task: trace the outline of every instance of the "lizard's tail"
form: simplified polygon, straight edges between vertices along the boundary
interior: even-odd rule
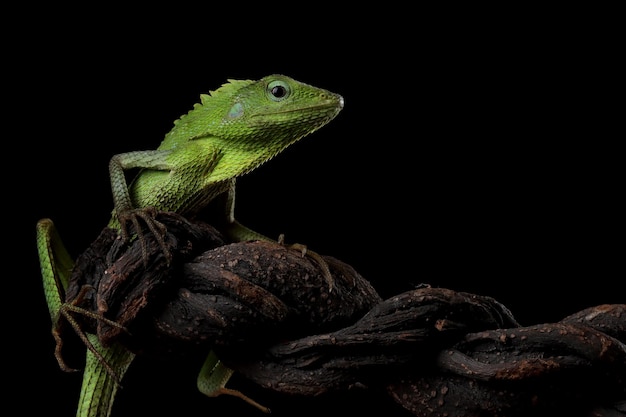
[[[87,354],[82,386],[81,393],[79,400],[76,417],[109,417],[117,390],[120,387],[116,380],[109,372],[102,361],[88,349]],[[117,343],[107,348],[101,346],[96,335],[86,334],[90,341],[121,380],[135,356],[133,353]]]

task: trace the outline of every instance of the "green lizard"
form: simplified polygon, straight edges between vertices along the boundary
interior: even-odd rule
[[[255,169],[297,141],[331,121],[343,109],[343,98],[339,95],[297,81],[282,75],[271,75],[258,80],[230,80],[215,91],[201,95],[201,100],[185,115],[179,118],[156,150],[131,152],[115,155],[110,161],[109,168],[114,205],[109,227],[117,229],[122,239],[131,238],[131,227],[142,240],[141,222],[156,236],[165,253],[169,255],[163,242],[164,226],[155,219],[156,211],[174,211],[186,216],[194,216],[219,196],[224,196],[224,217],[220,231],[232,242],[268,238],[241,225],[234,217],[235,183],[237,178]],[[57,324],[64,319],[74,326],[88,348],[77,416],[109,416],[119,382],[135,356],[118,343],[104,349],[95,335],[81,333],[71,313],[95,316],[92,312],[85,311],[64,299],[74,261],[65,248],[51,219],[41,219],[37,225],[37,244],[46,299],[53,324],[52,332],[57,343],[55,355],[62,369],[71,370],[62,359],[61,350],[62,341]],[[270,411],[237,391],[224,387],[233,373],[211,352],[202,368],[197,380],[199,390],[210,397],[225,394],[236,395],[264,411]],[[134,168],[140,169],[130,185],[126,182],[125,171]]]

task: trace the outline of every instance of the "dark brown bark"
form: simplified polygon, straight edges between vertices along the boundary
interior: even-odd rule
[[[389,391],[397,401],[418,416],[447,415],[453,416],[476,415],[498,415],[515,416],[538,415],[590,415],[592,408],[605,401],[609,403],[626,395],[626,353],[623,343],[591,327],[575,323],[548,323],[522,328],[500,329],[467,334],[462,340],[438,355],[436,372],[418,376],[407,376],[400,381],[390,384]],[[623,310],[624,306],[617,305],[612,308],[605,306],[598,308],[606,313],[610,310]],[[423,410],[436,410],[427,414]]]
[[[626,397],[626,305],[603,305],[586,309],[560,322],[521,327],[506,307],[492,298],[440,288],[420,287],[383,300],[367,280],[346,263],[329,256],[322,257],[333,277],[333,287],[329,287],[317,256],[304,256],[300,250],[271,242],[253,242],[226,244],[216,230],[207,224],[190,222],[172,213],[161,213],[159,218],[168,228],[167,243],[174,257],[168,265],[161,248],[147,233],[148,253],[146,265],[139,239],[126,246],[115,238],[115,232],[107,229],[78,260],[67,297],[82,307],[123,324],[129,333],[90,319],[82,321],[86,331],[96,331],[104,344],[119,339],[135,352],[165,355],[189,351],[206,352],[212,348],[229,367],[265,388],[289,394],[311,396],[358,387],[378,392],[384,389],[408,413],[417,416],[513,416],[538,415],[601,416],[620,415],[619,405]],[[81,301],[76,297],[85,286],[92,288]]]

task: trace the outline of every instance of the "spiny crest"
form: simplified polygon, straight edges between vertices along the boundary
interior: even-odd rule
[[[209,92],[209,95],[205,94],[201,95],[201,100],[203,105],[208,103],[212,98],[218,98],[224,95],[231,96],[242,88],[255,82],[251,80],[242,80],[228,79],[226,83],[222,84],[220,88]]]
[[[188,114],[200,107],[205,106],[210,106],[213,102],[213,100],[230,97],[242,88],[256,82],[252,80],[242,80],[228,79],[226,83],[222,84],[217,90],[210,90],[208,94],[200,94],[200,103],[195,103],[192,110],[187,114],[174,121],[175,125],[185,118]]]

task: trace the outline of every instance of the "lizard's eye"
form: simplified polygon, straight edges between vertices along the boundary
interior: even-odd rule
[[[289,96],[291,91],[289,87],[286,83],[282,81],[277,80],[269,83],[267,89],[268,95],[271,100],[276,101],[281,101],[285,99]]]

